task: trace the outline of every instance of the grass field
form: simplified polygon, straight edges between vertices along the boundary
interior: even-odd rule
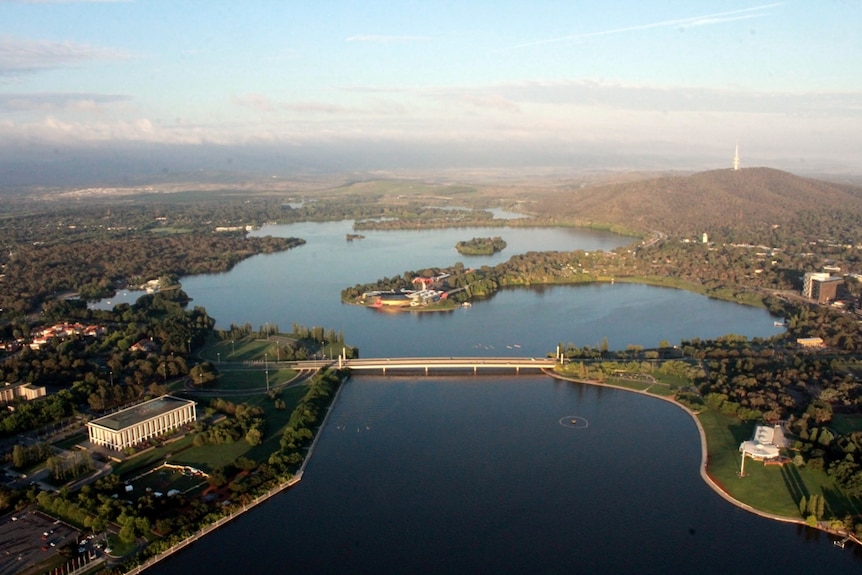
[[[846,498],[825,472],[789,464],[782,466],[766,466],[761,462],[745,459],[745,478],[737,476],[741,466],[741,454],[738,450],[739,443],[752,437],[754,423],[744,423],[735,418],[726,416],[710,409],[698,415],[707,437],[709,456],[708,470],[711,476],[734,498],[760,510],[789,517],[802,518],[797,506],[801,498],[813,494],[822,495],[827,502],[827,506],[834,516],[841,518],[848,513],[862,513],[862,501]]]
[[[838,433],[843,435],[858,431],[862,431],[862,415],[858,414],[835,414],[829,426],[833,428]]]
[[[165,494],[174,489],[184,492],[191,490],[206,483],[204,478],[197,476],[190,476],[178,470],[165,467],[154,469],[149,473],[139,478],[132,483],[134,490],[126,496],[134,499],[141,496],[146,493],[148,488],[154,492],[158,492]]]
[[[267,375],[266,371],[258,369],[236,370],[225,370],[220,372],[215,385],[215,389],[243,390],[264,389],[267,385]],[[291,369],[268,369],[268,378],[269,386],[272,387],[290,381],[296,376],[298,372]]]
[[[241,455],[259,462],[267,459],[271,453],[277,450],[282,432],[299,400],[305,392],[305,386],[298,386],[283,390],[280,397],[286,402],[286,410],[276,410],[272,401],[264,395],[230,397],[231,401],[238,404],[244,402],[264,409],[267,425],[262,444],[253,447],[243,440],[228,444],[191,447],[171,457],[170,462],[179,465],[189,465],[207,472],[234,462]]]
[[[67,450],[72,449],[77,445],[88,440],[88,435],[85,433],[80,433],[67,438],[59,442],[54,444],[54,446],[63,449]]]
[[[194,434],[190,434],[174,442],[150,450],[133,457],[129,458],[122,462],[112,465],[113,473],[117,475],[122,479],[142,473],[148,468],[162,463],[173,454],[190,447],[192,443]]]
[[[214,363],[225,362],[264,361],[266,355],[269,361],[274,362],[279,358],[276,349],[277,344],[275,340],[259,339],[254,336],[237,340],[217,341],[207,346],[200,351],[200,356]]]

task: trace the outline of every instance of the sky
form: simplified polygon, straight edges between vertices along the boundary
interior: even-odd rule
[[[738,142],[742,166],[767,165],[787,170],[862,173],[862,1],[790,0],[782,2],[687,0],[376,1],[64,0],[0,0],[0,151],[18,166],[76,164],[98,172],[100,162],[153,166],[170,163],[170,169],[222,166],[274,171],[307,168],[365,170],[462,167],[535,167],[697,169],[729,167]]]

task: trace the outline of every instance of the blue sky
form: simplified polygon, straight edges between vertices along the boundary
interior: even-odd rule
[[[505,148],[500,164],[517,155],[522,165],[544,166],[611,153],[621,169],[630,157],[632,167],[709,168],[726,166],[738,140],[744,164],[862,172],[862,4],[856,0],[763,2],[725,1],[417,1],[413,2],[333,1],[16,1],[0,0],[0,144],[20,149],[88,149],[139,144],[193,148],[205,146],[263,146],[324,154],[329,147],[343,155],[362,151],[367,169],[399,167],[398,149],[425,158],[458,150],[463,165],[495,163],[490,150]]]

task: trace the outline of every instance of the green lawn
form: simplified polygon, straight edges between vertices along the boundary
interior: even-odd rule
[[[126,476],[142,473],[149,467],[163,463],[168,456],[191,446],[193,439],[194,433],[190,433],[181,439],[127,459],[123,462],[112,465],[113,473],[122,478]]]
[[[839,434],[844,435],[858,431],[862,431],[862,415],[858,414],[834,414],[829,427],[833,428]]]
[[[255,336],[251,336],[236,340],[227,340],[221,341],[212,339],[212,343],[200,350],[199,354],[201,358],[208,360],[218,365],[220,360],[224,365],[233,362],[256,361],[263,361],[267,358],[271,363],[279,360],[276,337],[283,342],[291,336],[279,335],[270,340],[260,339]]]
[[[654,383],[646,381],[636,381],[620,378],[609,377],[606,381],[606,384],[633,390],[638,391],[643,391],[655,385]]]
[[[246,369],[240,370],[226,369],[220,372],[216,380],[215,389],[243,390],[262,389],[267,386],[267,374],[265,370],[255,369]],[[290,381],[297,375],[297,371],[290,369],[268,369],[269,387]]]
[[[169,468],[162,468],[154,470],[140,478],[133,483],[134,491],[129,494],[136,498],[141,496],[146,493],[146,489],[149,488],[153,491],[167,494],[170,490],[175,489],[184,492],[206,483],[205,479],[199,476],[187,476],[178,470]]]
[[[747,458],[745,462],[745,477],[740,478],[737,474],[741,465],[741,454],[738,449],[740,443],[751,438],[755,423],[744,423],[736,418],[723,415],[712,410],[706,410],[698,416],[706,432],[709,454],[708,472],[734,498],[760,510],[789,517],[800,518],[798,504],[802,496],[817,494],[825,497],[829,509],[835,517],[841,518],[848,513],[859,513],[862,509],[862,501],[845,497],[825,472],[789,464],[782,466],[766,466],[762,463]]]
[[[122,478],[140,474],[167,461],[176,465],[188,465],[207,472],[234,462],[241,455],[259,462],[267,459],[271,453],[277,450],[282,432],[297,404],[306,391],[305,386],[302,385],[281,390],[280,397],[286,403],[286,408],[282,410],[275,409],[274,402],[262,393],[248,396],[232,396],[227,399],[236,404],[246,403],[264,408],[267,425],[262,444],[252,447],[242,439],[231,444],[211,445],[196,447],[192,445],[195,434],[191,432],[184,438],[133,457],[113,466],[114,473]],[[201,407],[207,407],[204,402]]]
[[[81,433],[72,436],[54,444],[54,446],[62,449],[69,450],[74,448],[77,444],[82,443],[88,440],[88,435],[85,433]]]
[[[282,390],[280,398],[286,402],[286,410],[275,410],[274,402],[264,395],[240,396],[228,398],[235,403],[246,403],[264,408],[267,425],[262,444],[253,447],[243,440],[228,444],[192,447],[172,457],[169,462],[180,465],[189,465],[208,472],[215,468],[224,466],[233,462],[242,455],[259,462],[267,459],[271,453],[278,449],[282,432],[297,404],[306,391],[303,385]]]

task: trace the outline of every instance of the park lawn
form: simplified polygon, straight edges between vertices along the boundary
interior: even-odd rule
[[[828,425],[839,434],[844,435],[858,431],[862,431],[862,415],[856,414],[834,414],[831,423]]]
[[[239,457],[244,456],[259,462],[267,460],[270,454],[279,449],[282,432],[296,406],[306,391],[305,385],[283,389],[279,397],[285,401],[286,408],[282,410],[275,409],[274,402],[264,395],[240,396],[228,398],[235,404],[246,403],[264,408],[267,425],[262,444],[252,447],[243,439],[230,444],[208,445],[187,449],[170,459],[171,464],[189,465],[207,472],[232,463]]]
[[[114,557],[124,557],[136,550],[137,541],[133,541],[129,543],[124,543],[116,533],[108,532],[107,543],[108,547],[111,551],[110,555]]]
[[[249,337],[236,340],[228,340],[216,341],[200,350],[201,357],[217,364],[220,359],[222,363],[251,361],[256,360],[261,361],[265,359],[264,355],[268,354],[268,360],[274,363],[278,358],[275,348],[278,342],[254,337]]]
[[[698,416],[706,433],[709,453],[708,472],[732,497],[759,510],[793,518],[801,518],[798,505],[803,495],[807,497],[813,494],[822,495],[826,499],[828,508],[835,517],[842,518],[848,513],[859,513],[862,509],[862,500],[846,497],[824,471],[795,466],[791,463],[781,466],[775,465],[767,466],[760,462],[747,458],[745,462],[745,477],[741,478],[737,475],[741,466],[740,442],[751,438],[755,423],[743,422],[734,417],[724,415],[713,410],[705,410]]]
[[[122,479],[126,476],[142,473],[146,468],[162,463],[171,455],[191,446],[195,433],[191,432],[184,437],[176,441],[152,449],[133,457],[129,458],[122,462],[112,465],[113,473],[117,475]]]
[[[153,491],[165,494],[174,489],[184,492],[191,490],[205,482],[205,480],[199,476],[189,476],[178,470],[169,468],[163,468],[159,469],[155,469],[151,472],[139,478],[133,483],[134,491],[130,495],[134,495],[134,497],[139,497],[146,493],[147,487]]]
[[[240,370],[226,370],[220,372],[216,380],[215,388],[222,390],[243,390],[264,389],[267,385],[267,375],[266,371],[258,369]],[[284,368],[285,369],[270,369],[268,375],[270,387],[285,383],[293,379],[298,373],[296,370]]]
[[[687,378],[683,376],[659,373],[660,372],[654,372],[650,374],[653,375],[657,381],[667,385],[672,389],[676,389],[690,385],[691,381]]]
[[[171,458],[170,463],[177,465],[186,465],[194,467],[208,474],[217,468],[227,466],[243,456],[248,456],[251,447],[243,438],[235,442],[216,445],[206,445],[198,447],[193,447]]]
[[[671,397],[675,395],[675,390],[671,386],[661,383],[655,383],[647,387],[646,392],[653,395],[664,397]]]
[[[88,440],[88,435],[85,433],[81,433],[72,436],[52,445],[61,449],[70,450],[74,448],[75,446]]]
[[[751,422],[743,422],[734,417],[726,416],[713,410],[705,410],[698,416],[706,434],[708,447],[708,473],[718,483],[735,499],[763,511],[799,519],[798,501],[794,499],[788,488],[781,466],[764,466],[763,463],[747,459],[745,469],[746,476],[742,478],[738,477],[741,463],[740,443],[751,438],[755,424]]]
[[[605,382],[606,384],[636,391],[643,391],[654,385],[652,382],[644,381],[636,381],[625,379],[609,377]]]

